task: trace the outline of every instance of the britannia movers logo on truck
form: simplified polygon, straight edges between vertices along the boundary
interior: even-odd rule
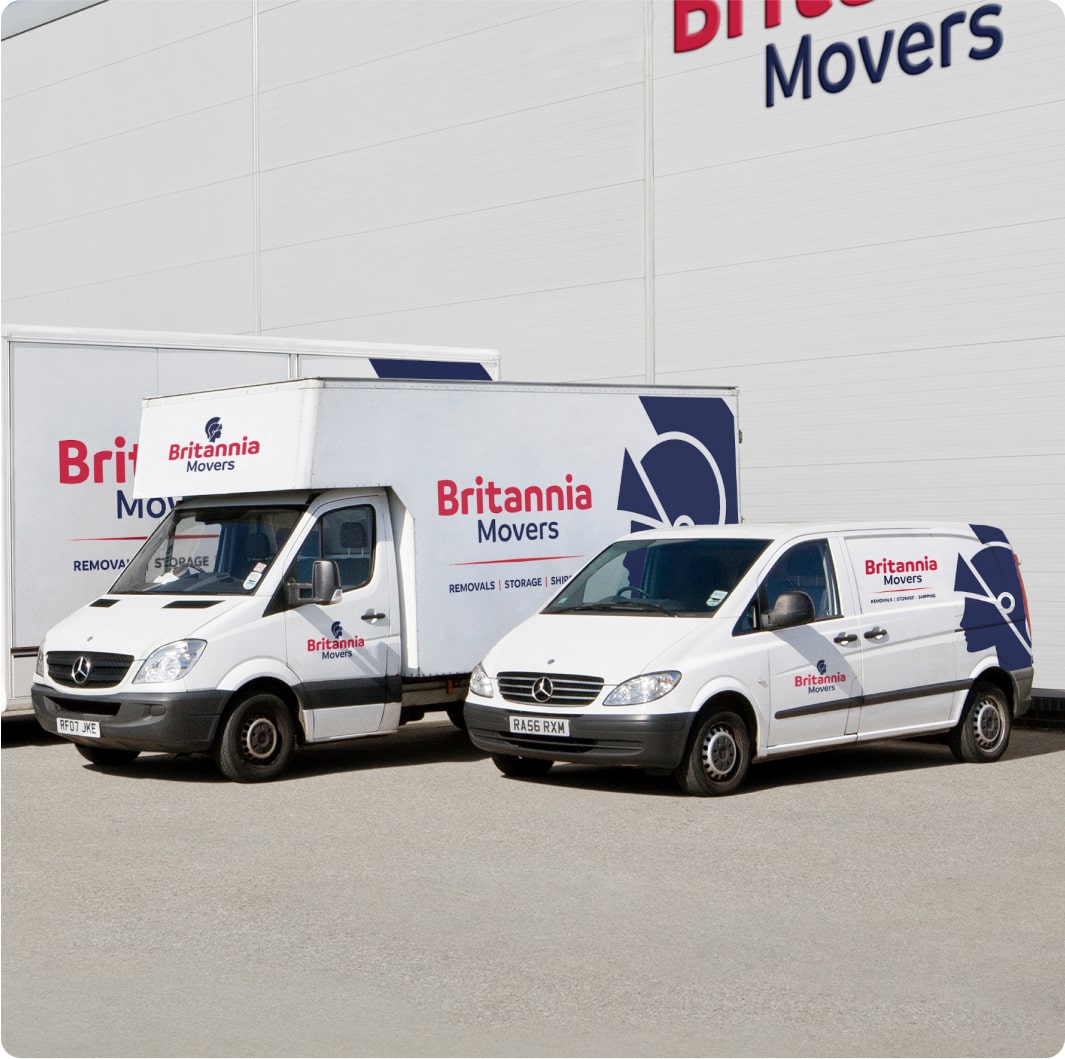
[[[839,94],[859,79],[876,85],[899,71],[908,76],[919,76],[935,68],[949,68],[957,59],[988,60],[1001,52],[1005,36],[996,22],[1002,11],[1001,4],[987,3],[970,12],[964,9],[947,13],[936,25],[919,19],[899,30],[892,28],[860,37],[855,46],[842,40],[825,45],[810,33],[804,33],[796,49],[781,51],[773,41],[765,47],[765,106],[769,108],[799,93],[804,101],[814,96],[815,83],[824,94]],[[745,24],[744,0],[674,0],[674,53],[697,51],[713,42],[724,25],[728,38],[741,37],[750,26]],[[784,21],[783,9],[792,7],[802,20],[820,18],[832,9],[834,0],[794,0],[794,5],[777,0],[765,0],[763,26],[766,32],[781,26]],[[862,8],[873,0],[837,0],[842,8]],[[796,25],[794,17],[789,14],[788,23]]]
[[[237,457],[254,457],[261,453],[261,445],[258,440],[244,435],[237,441],[223,441],[222,420],[218,416],[209,418],[203,429],[207,443],[191,440],[186,443],[170,443],[168,454],[168,461],[184,461],[187,474],[234,471],[237,467]]]
[[[719,398],[672,396],[638,398],[657,439],[645,450],[634,452],[627,448],[621,452],[615,510],[630,517],[628,527],[620,524],[615,532],[738,521],[735,418],[725,402]],[[586,558],[589,544],[597,549],[608,540],[587,541],[574,520],[611,504],[578,475],[567,469],[552,481],[532,483],[507,483],[479,474],[467,485],[448,478],[436,482],[436,509],[440,518],[470,518],[477,546],[557,541],[553,554],[518,554],[484,563],[525,563]],[[567,581],[569,574],[542,576],[534,573],[508,579],[483,579],[452,583],[449,591],[458,594],[517,589],[555,588]]]

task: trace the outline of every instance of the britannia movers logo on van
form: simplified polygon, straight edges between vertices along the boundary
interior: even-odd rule
[[[220,417],[210,417],[203,427],[206,443],[193,440],[183,443],[170,443],[168,451],[168,461],[184,461],[186,473],[218,472],[233,471],[237,466],[237,457],[253,457],[259,455],[261,450],[260,442],[245,435],[240,440],[226,442],[223,438],[223,426]]]
[[[958,555],[954,588],[965,600],[961,624],[969,653],[979,653],[992,648],[997,650],[1000,665],[1009,671],[1025,669],[1032,665],[1032,641],[1022,581],[1014,553],[1004,533],[995,527],[972,525],[972,529],[984,548],[971,557]]]
[[[839,94],[856,81],[866,80],[874,86],[900,72],[913,78],[936,68],[949,68],[956,59],[988,60],[1001,52],[1005,35],[997,23],[1003,5],[989,2],[971,11],[959,10],[948,13],[935,24],[920,19],[900,29],[878,27],[875,32],[859,38],[856,47],[844,41],[826,43],[809,32],[802,35],[797,49],[780,51],[774,42],[767,44],[765,55],[765,106],[769,108],[799,93],[804,101],[813,97],[816,84],[824,94]],[[674,0],[674,53],[695,51],[711,44],[724,26],[728,38],[739,38],[751,27],[744,19],[746,11],[764,11],[763,28],[768,31],[781,26],[787,8],[789,25],[801,25],[790,12],[791,8],[803,20],[817,19],[833,9],[833,0],[794,0],[794,4],[775,0],[765,0],[764,5],[743,4],[743,0]],[[861,8],[873,0],[838,0],[840,8]]]

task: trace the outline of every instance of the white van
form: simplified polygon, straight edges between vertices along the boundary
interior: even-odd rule
[[[1031,635],[1019,564],[1003,532],[982,525],[981,524],[733,525],[635,533],[619,539],[584,567],[548,604],[502,639],[473,672],[464,715],[470,737],[508,776],[543,776],[555,761],[637,766],[672,771],[683,790],[694,795],[727,794],[741,785],[751,762],[876,739],[946,733],[955,756],[964,761],[994,761],[1007,749],[1012,721],[1028,708],[1033,678]]]

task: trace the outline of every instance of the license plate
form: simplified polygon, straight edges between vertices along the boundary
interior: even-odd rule
[[[530,734],[546,736],[565,737],[570,736],[569,719],[540,717],[520,716],[510,715],[509,720],[511,734]]]
[[[83,737],[96,738],[100,737],[99,721],[68,718],[57,718],[57,729],[59,734]]]

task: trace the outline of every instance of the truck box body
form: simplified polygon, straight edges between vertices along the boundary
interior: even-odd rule
[[[30,686],[38,644],[48,628],[75,607],[107,589],[128,560],[171,507],[172,497],[157,492],[143,498],[134,497],[133,483],[141,398],[150,395],[320,375],[368,378],[497,379],[500,356],[492,350],[191,334],[4,326],[1,365],[4,487],[0,495],[2,601],[0,607],[0,709],[13,711],[30,708]]]
[[[499,632],[525,618],[550,592],[616,533],[629,531],[635,518],[654,523],[737,521],[735,422],[733,395],[576,386],[379,383],[325,380],[147,400],[142,419],[136,496],[253,493],[273,489],[319,491],[356,486],[389,489],[398,551],[410,561],[400,563],[404,631],[403,672],[408,675],[467,673]],[[691,461],[687,482],[668,515],[648,507],[655,485],[619,498],[625,470],[660,446],[668,427],[668,410],[658,413],[658,427],[646,410],[645,402],[678,409],[683,426],[688,408],[707,437],[675,438],[657,463],[665,463],[671,448]],[[220,451],[243,453],[218,455],[205,439],[206,423],[225,424]],[[702,504],[702,509],[680,510],[685,500]]]
[[[280,767],[273,752],[294,741],[312,742],[386,733],[429,704],[461,712],[467,676],[495,639],[532,612],[610,539],[632,529],[733,522],[739,519],[736,391],[526,384],[308,379],[144,400],[134,498],[184,497],[107,593],[50,630],[42,648],[32,697],[42,726],[73,738],[93,760],[138,750],[214,751],[224,773],[236,779],[270,778]],[[248,732],[266,734],[261,759]]]

